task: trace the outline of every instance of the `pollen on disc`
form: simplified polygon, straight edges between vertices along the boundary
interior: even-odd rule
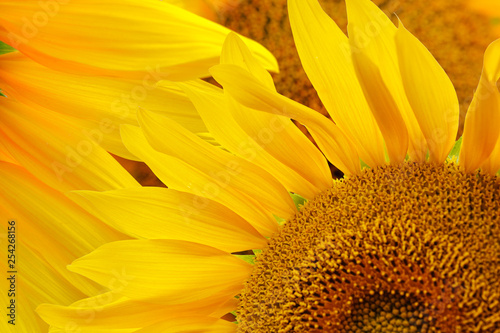
[[[397,16],[401,19],[407,29],[417,36],[420,40],[432,53],[450,77],[457,91],[461,106],[460,127],[459,136],[461,135],[464,117],[481,74],[483,54],[489,44],[499,36],[495,35],[491,19],[472,11],[466,7],[466,0],[435,0],[431,1],[413,0],[373,0],[397,25]],[[257,41],[269,49],[277,58],[280,68],[280,73],[273,76],[278,92],[326,115],[327,113],[301,65],[292,35],[287,10],[287,0],[240,0],[231,2],[232,6],[221,7],[218,13],[219,22],[231,29]],[[319,0],[322,7],[336,22],[345,33],[347,24],[345,0]]]
[[[348,177],[307,203],[293,219],[289,220],[277,234],[270,238],[269,245],[258,257],[252,273],[240,297],[237,320],[239,332],[441,332],[445,333],[466,332],[500,332],[500,188],[500,178],[482,173],[464,174],[453,164],[441,165],[404,163],[397,166],[386,166],[364,170],[360,176]]]

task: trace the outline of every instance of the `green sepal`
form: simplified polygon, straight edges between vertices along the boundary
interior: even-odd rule
[[[462,137],[460,137],[455,143],[447,158],[453,162],[454,162],[458,163],[459,155],[461,147],[462,141]]]
[[[285,219],[273,214],[274,217],[280,226],[284,224],[286,221],[286,219]]]
[[[303,206],[307,201],[308,200],[299,195],[294,193],[290,193],[290,195],[292,198],[293,202],[294,202],[297,209],[298,210],[300,211],[301,206]]]
[[[366,168],[370,169],[370,166],[366,164],[363,160],[360,159],[361,168],[362,170]]]
[[[254,255],[236,255],[232,254],[236,257],[243,260],[248,263],[252,265],[256,264],[255,263],[255,260],[256,256]]]
[[[7,44],[4,43],[0,41],[0,55],[16,51],[17,50]]]

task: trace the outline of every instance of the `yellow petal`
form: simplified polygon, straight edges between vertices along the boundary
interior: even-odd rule
[[[49,263],[54,270],[86,294],[91,295],[97,291],[96,286],[80,276],[67,271],[66,266],[77,258],[108,242],[127,238],[126,236],[109,227],[82,209],[62,194],[45,185],[21,167],[2,162],[0,162],[0,180],[2,184],[0,191],[0,206],[10,214],[1,221],[7,225],[8,218],[17,220],[19,232],[19,242],[22,246],[29,247],[39,256],[39,260]],[[30,263],[25,259],[24,263]],[[3,230],[8,230],[6,226]]]
[[[163,116],[149,112],[139,111],[139,121],[146,137],[153,147],[162,153],[176,157],[189,164],[208,175],[212,175],[213,181],[218,182],[222,187],[230,186],[246,196],[254,198],[260,201],[262,205],[268,209],[270,213],[286,219],[292,216],[297,211],[289,194],[283,186],[265,170],[241,158],[213,146],[204,141],[188,131],[178,124]]]
[[[481,169],[486,172],[492,175],[496,175],[500,170],[500,138],[499,138],[489,158],[481,165]]]
[[[194,333],[198,332],[211,333],[235,333],[237,330],[237,324],[215,318],[195,316],[190,317],[185,317],[177,318],[153,325],[137,331],[137,333]]]
[[[375,4],[368,0],[347,0],[346,4],[349,24],[348,25],[349,39],[352,55],[359,80],[375,118],[384,138],[390,160],[394,164],[402,163],[409,147],[410,156],[414,157],[414,140],[419,139],[425,141],[406,97],[401,78],[397,61],[397,53],[394,39],[397,29],[390,20]],[[425,156],[425,150],[421,155],[421,161]],[[409,132],[406,126],[410,127]]]
[[[349,136],[355,145],[361,159],[370,166],[385,165],[384,146],[382,136],[365,98],[356,74],[350,52],[349,40],[333,21],[321,8],[317,0],[292,0],[288,2],[291,27],[296,45],[304,68],[319,96],[337,126]]]
[[[396,165],[404,161],[408,148],[408,132],[402,116],[396,103],[383,79],[380,71],[364,52],[353,54],[355,62],[355,66],[370,107],[379,127],[385,142],[389,159],[392,164]]]
[[[170,240],[134,240],[109,243],[102,246],[93,252],[73,262],[67,269],[83,275],[105,286],[118,272],[123,274],[123,283],[116,285],[112,290],[132,299],[143,300],[151,300],[155,303],[170,305],[199,301],[203,299],[209,302],[214,299],[220,299],[220,295],[225,295],[229,299],[240,292],[243,287],[243,282],[249,277],[252,266],[244,261],[224,252],[205,245],[182,241]]]
[[[286,98],[272,90],[267,89],[260,84],[252,75],[239,66],[231,65],[218,65],[211,68],[211,73],[218,82],[222,84],[225,90],[240,103],[247,107],[257,110],[290,118],[295,119],[305,125],[308,129],[321,150],[332,164],[345,173],[350,174],[358,174],[360,170],[359,158],[355,149],[348,136],[332,122],[317,112],[291,100]]]
[[[158,0],[109,0],[103,1],[87,0],[76,3],[71,1],[46,3],[42,6],[35,0],[22,1],[4,0],[0,4],[2,15],[0,23],[6,31],[0,31],[0,39],[45,66],[68,72],[89,75],[101,75],[118,76],[143,79],[150,70],[156,70],[164,79],[175,80],[191,79],[208,75],[207,69],[218,62],[222,44],[229,30],[217,24],[173,5]],[[267,50],[257,43],[245,38],[246,42],[266,68],[277,70],[276,59]]]
[[[203,81],[193,82],[180,85],[188,94],[198,110],[205,123],[218,142],[228,150],[264,168],[283,184],[287,190],[299,194],[308,199],[312,199],[317,193],[330,187],[332,182],[330,171],[322,154],[300,131],[288,118],[264,113],[247,108],[233,101],[219,89]]]
[[[68,306],[45,304],[38,307],[37,311],[43,319],[55,328],[62,328],[64,333],[70,330],[83,333],[123,333],[133,332],[140,328],[147,327],[168,320],[174,320],[178,317],[184,317],[195,314],[200,317],[209,315],[217,309],[217,303],[223,304],[225,297],[220,297],[219,301],[209,303],[204,300],[191,303],[169,305],[133,300],[111,292],[107,292],[97,296],[80,300]],[[111,286],[126,282],[116,276],[108,281]]]
[[[231,32],[227,37],[224,43],[221,56],[221,64],[234,64],[242,67],[252,73],[266,88],[275,90],[274,82],[271,76],[252,54],[248,48],[237,34]]]
[[[0,161],[0,227],[4,230],[2,244],[7,252],[6,236],[7,226],[16,233],[15,253],[16,257],[12,263],[5,260],[0,263],[0,269],[4,272],[17,270],[16,290],[17,318],[15,326],[8,325],[5,319],[0,327],[1,332],[47,332],[48,327],[34,311],[36,307],[45,302],[67,305],[81,298],[100,293],[101,287],[86,278],[67,270],[66,266],[79,257],[108,242],[127,238],[125,236],[113,230],[86,212],[59,192],[49,188],[21,167]],[[4,277],[0,286],[4,290],[9,290],[10,282]],[[2,294],[1,305],[10,301],[6,292]],[[15,220],[15,225],[7,223]],[[7,264],[15,265],[7,269]],[[4,284],[9,283],[9,288]]]
[[[260,232],[263,236],[269,236],[277,231],[277,223],[275,219],[261,204],[259,199],[250,197],[238,191],[228,183],[222,183],[211,175],[204,173],[178,158],[161,153],[152,148],[142,132],[139,128],[129,125],[122,125],[121,132],[124,143],[131,152],[144,160],[157,176],[170,188],[190,193],[216,201],[224,205],[245,219]],[[227,171],[220,175],[233,175],[238,174],[238,165],[233,165],[233,169],[229,164]]]
[[[211,3],[211,1],[203,0],[164,0],[167,2],[196,14],[203,17],[215,22],[218,20],[217,13],[214,7]]]
[[[472,172],[488,159],[498,141],[500,134],[500,95],[497,86],[497,82],[500,77],[500,39],[491,44],[485,52],[484,59],[483,70],[478,87],[475,93],[466,116],[462,143],[459,161],[463,169],[467,172]]]
[[[127,187],[139,187],[138,183],[105,150],[96,144],[102,134],[98,131],[88,130],[84,121],[62,115],[40,107],[33,108],[19,102],[4,98],[0,106],[1,120],[0,136],[11,138],[3,141],[14,158],[23,166],[52,187],[62,191],[77,189],[104,190]]]
[[[442,68],[427,49],[400,23],[396,36],[396,44],[400,69],[406,94],[429,147],[430,161],[442,164],[455,142],[458,128],[459,106],[457,96],[452,83]]]
[[[13,164],[19,164],[11,154],[8,149],[6,143],[3,141],[9,141],[10,139],[2,136],[2,139],[4,139],[4,140],[0,140],[0,161],[7,162]]]
[[[7,267],[7,260],[0,264],[0,268],[5,274],[0,283],[0,287],[5,291],[0,297],[0,305],[5,306],[4,319],[0,324],[0,330],[3,332],[48,332],[48,325],[36,314],[35,310],[38,305],[45,302],[52,302],[58,304],[67,304],[86,296],[76,288],[63,277],[52,269],[49,264],[37,256],[31,249],[27,248],[22,244],[16,243],[16,254],[18,255],[17,268],[17,273],[8,273],[13,271]],[[11,305],[11,300],[15,300],[14,306],[15,318],[9,317],[10,309],[6,308]],[[15,285],[15,297],[9,295],[11,288],[11,280],[8,279],[13,275],[14,277],[13,281]],[[7,322],[14,319],[15,326]],[[2,243],[5,247],[7,251],[7,245]],[[0,213],[2,218],[5,216]]]
[[[70,197],[95,216],[115,228],[133,237],[151,239],[172,239],[189,241],[207,245],[229,252],[234,252],[260,248],[266,246],[266,240],[246,221],[223,205],[208,199],[170,189],[149,187],[151,188],[126,189],[102,192],[80,191],[75,192]]]
[[[285,185],[289,183],[288,179],[295,179],[299,177],[304,177],[316,187],[308,191],[304,188],[312,186],[306,185],[301,188],[296,187],[297,181],[293,181],[293,185],[289,190],[311,199],[320,191],[330,187],[332,183],[330,170],[323,156],[288,118],[255,111],[233,102],[231,98],[227,98],[229,111],[232,115],[227,117],[233,119],[239,124],[234,127],[241,127],[246,134],[246,141],[253,141],[272,156],[271,159],[263,160],[262,155],[256,153],[255,158],[259,160],[266,170],[274,170],[276,166],[284,164],[292,170],[290,171],[275,172],[279,174],[285,172],[284,177],[275,176]],[[226,40],[221,56],[221,63],[237,65],[247,70],[268,89],[276,91],[272,77],[255,59],[248,48],[236,34],[229,34]],[[211,118],[214,126],[229,126],[226,132],[232,132],[233,124],[217,122],[205,110],[205,123],[209,122],[206,118]],[[234,137],[228,140],[228,144],[245,141],[245,136],[241,137]],[[299,183],[305,183],[301,179]],[[248,140],[248,136],[253,139]]]
[[[130,159],[135,159],[124,147],[119,136],[119,125],[124,123],[137,124],[136,111],[139,107],[153,111],[166,114],[193,132],[206,132],[206,128],[200,118],[192,104],[182,91],[170,84],[162,88],[157,87],[155,83],[160,77],[152,70],[141,80],[121,79],[102,77],[74,75],[50,69],[37,63],[18,52],[14,52],[0,56],[0,84],[7,95],[12,98],[35,107],[41,106],[57,112],[83,119],[88,120],[86,132],[95,137],[105,149],[117,155]]]

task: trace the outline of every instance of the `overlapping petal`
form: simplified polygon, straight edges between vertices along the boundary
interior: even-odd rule
[[[177,318],[141,329],[136,333],[167,333],[194,332],[219,333],[235,333],[237,329],[237,324],[215,318],[194,316],[192,317]]]
[[[9,216],[1,221],[6,224],[8,218],[17,220],[21,234],[19,240],[23,245],[30,248],[46,261],[60,274],[77,286],[81,285],[82,291],[89,295],[96,290],[80,277],[67,271],[65,266],[75,259],[110,241],[126,238],[123,234],[109,227],[86,212],[62,194],[55,190],[46,186],[22,168],[8,163],[0,162],[1,171],[0,176],[2,184],[0,200],[1,200],[3,212]]]
[[[60,193],[42,183],[20,166],[0,162],[0,180],[2,184],[0,191],[0,206],[1,226],[4,231],[1,244],[7,251],[7,221],[15,221],[15,264],[8,269],[17,271],[16,300],[18,307],[16,311],[18,315],[16,329],[22,332],[43,332],[47,327],[34,312],[37,306],[45,302],[67,305],[81,298],[101,293],[102,288],[88,279],[67,270],[66,266],[77,258],[90,252],[99,246],[111,241],[127,239],[126,236],[102,223],[86,212]],[[1,263],[3,272],[7,272],[7,259]],[[4,277],[2,286],[9,281]]]
[[[155,85],[160,78],[159,74],[153,70],[146,74],[142,80],[122,79],[103,77],[75,75],[54,70],[41,65],[28,58],[19,52],[14,52],[0,56],[0,85],[7,96],[35,107],[41,106],[59,113],[82,119],[82,126],[90,127],[85,131],[93,133],[101,138],[100,144],[107,150],[117,155],[130,159],[135,159],[122,144],[119,134],[119,125],[124,123],[137,124],[136,110],[141,108],[166,114],[193,132],[206,132],[206,128],[200,118],[192,104],[184,93],[171,84],[160,88]]]
[[[281,95],[270,89],[266,89],[258,80],[242,68],[235,65],[224,64],[212,67],[211,72],[214,77],[224,88],[233,97],[239,102],[247,107],[257,110],[290,118],[295,119],[306,126],[321,150],[332,164],[344,172],[350,174],[358,174],[361,170],[357,152],[350,138],[339,128],[329,120],[321,115],[319,113]]]
[[[224,147],[256,164],[262,166],[277,178],[288,190],[299,194],[307,198],[312,198],[318,192],[327,188],[331,185],[331,176],[326,162],[320,153],[306,137],[285,117],[264,113],[247,108],[235,102],[220,89],[200,81],[180,85],[189,95],[210,131]],[[234,34],[230,34],[225,42],[221,59],[221,63],[235,64],[247,69],[265,86],[271,90],[275,89],[270,75],[252,56],[242,41]]]
[[[325,160],[318,149],[308,140],[288,118],[267,114],[247,108],[234,101],[219,89],[202,81],[186,83],[181,86],[188,94],[193,101],[207,126],[216,139],[223,147],[240,156],[264,168],[283,184],[286,189],[309,199],[321,190],[326,189],[331,183],[331,176]]]
[[[361,159],[370,166],[385,165],[384,146],[383,138],[360,86],[351,56],[349,40],[335,23],[322,9],[317,0],[290,0],[288,4],[291,26],[298,52],[305,70],[320,98],[334,121],[352,140],[355,145]]]
[[[455,142],[458,128],[459,107],[458,100],[454,87],[447,75],[428,50],[400,23],[396,36],[396,43],[399,65],[406,94],[425,138],[429,149],[430,161],[437,163],[443,163]]]
[[[408,149],[412,160],[425,160],[425,152],[415,153],[415,146],[422,146],[422,135],[415,117],[406,97],[399,71],[395,41],[396,28],[388,17],[373,3],[369,0],[346,0],[350,49],[357,76],[385,142],[390,161],[394,164],[398,164],[404,160]]]
[[[54,188],[64,191],[76,189],[99,190],[106,190],[127,187],[135,187],[140,186],[104,149],[98,146],[103,136],[103,127],[82,126],[82,120],[69,117],[40,107],[34,108],[11,99],[3,98],[0,104],[1,123],[0,135],[10,154],[22,165],[40,179]]]
[[[267,237],[277,231],[277,222],[270,212],[262,206],[258,198],[254,198],[239,191],[231,184],[231,180],[240,173],[237,164],[229,164],[219,175],[220,179],[214,178],[214,175],[206,174],[180,159],[176,157],[170,156],[153,149],[140,129],[130,125],[123,125],[121,130],[124,143],[131,152],[143,159],[159,178],[170,188],[190,193],[216,201],[224,205],[245,219],[263,235]],[[255,185],[260,183],[256,181]]]
[[[163,322],[175,322],[176,318],[192,318],[196,316],[200,318],[211,316],[220,316],[219,311],[226,313],[234,308],[234,302],[230,302],[231,309],[227,308],[224,302],[227,297],[221,297],[214,303],[208,302],[204,300],[183,304],[168,305],[130,299],[113,292],[109,292],[96,296],[80,300],[68,306],[45,304],[38,307],[37,311],[44,320],[49,323],[54,330],[68,328],[84,333],[123,333],[134,332],[141,328],[150,327]],[[115,278],[113,283],[118,285],[126,280],[121,281]]]
[[[154,303],[170,305],[187,303],[204,300],[208,303],[221,298],[224,294],[228,300],[241,291],[245,279],[250,275],[251,265],[223,251],[208,246],[184,241],[168,240],[132,240],[109,243],[102,246],[90,254],[76,260],[68,267],[71,271],[76,272],[104,285],[119,272],[125,276],[126,282],[111,290],[128,297],[139,300],[148,300]]]
[[[18,242],[16,254],[18,255],[16,263],[16,270],[17,274],[7,273],[14,271],[7,266],[7,259],[0,264],[0,268],[5,274],[0,283],[0,287],[5,291],[0,297],[0,303],[5,309],[4,319],[0,324],[0,330],[3,332],[48,332],[48,326],[35,312],[36,307],[41,303],[50,302],[56,304],[69,304],[74,301],[87,296],[72,285],[67,280],[51,267],[42,259],[33,250]],[[13,312],[14,316],[10,318],[10,310],[11,300],[15,300]],[[7,249],[7,245],[4,238],[0,243],[3,248]],[[11,280],[8,279],[13,275],[12,283],[16,286],[11,288]],[[4,212],[0,211],[1,218],[5,217]],[[52,290],[47,290],[49,285]],[[2,227],[6,227],[2,222]],[[13,323],[9,323],[10,319]]]
[[[223,205],[209,199],[196,196],[192,194],[168,189],[150,187],[152,188],[125,189],[102,192],[80,191],[72,193],[71,198],[94,215],[114,228],[134,237],[148,239],[173,239],[189,241],[207,245],[229,252],[234,252],[260,248],[266,246],[266,240],[246,221]]]
[[[500,131],[500,93],[497,87],[497,82],[500,78],[500,39],[491,44],[485,52],[483,70],[478,87],[475,93],[467,114],[464,129],[462,146],[460,154],[460,164],[466,172],[471,172],[480,166],[489,158],[499,141]],[[492,160],[493,164],[498,164],[493,161],[498,159],[497,154],[493,154]]]
[[[2,0],[0,4],[1,15],[0,20],[0,39],[43,65],[68,72],[89,75],[108,75],[142,79],[151,70],[157,70],[163,78],[173,80],[191,79],[208,75],[207,69],[218,62],[223,40],[230,30],[169,3],[153,0],[108,0],[104,1],[84,0],[40,2],[33,0],[22,1]],[[267,68],[277,71],[277,65],[273,56],[258,43],[245,39],[252,50]]]
[[[262,205],[274,214],[283,218],[288,218],[296,212],[295,207],[286,189],[273,177],[266,171],[260,167],[234,155],[217,148],[205,142],[170,119],[151,112],[139,112],[139,121],[147,139],[154,148],[166,154],[180,159],[207,174],[224,186],[231,186],[241,193],[249,197],[258,198]]]

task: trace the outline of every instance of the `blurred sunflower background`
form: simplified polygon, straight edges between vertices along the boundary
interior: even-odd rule
[[[30,292],[19,301],[26,316],[20,323],[21,332],[46,331],[47,327],[33,310],[39,305],[37,312],[57,332],[254,332],[461,331],[496,332],[499,328],[500,235],[498,218],[499,182],[496,172],[500,169],[498,69],[500,49],[496,41],[486,52],[481,78],[482,53],[495,37],[494,3],[437,1],[426,5],[416,1],[375,2],[390,15],[394,13],[435,51],[458,91],[432,56],[406,29],[365,0],[347,0],[350,26],[346,29],[343,0],[320,3],[339,24],[339,29],[315,1],[289,1],[291,28],[285,1],[219,2],[185,1],[172,4],[81,0],[77,6],[51,7],[54,23],[43,27],[27,42],[12,37],[26,36],[25,18],[41,12],[36,2],[1,1],[0,39],[15,46],[21,52],[10,52],[1,58],[3,161],[7,185],[3,190],[4,222],[13,214],[31,224],[22,241],[27,260],[22,269],[27,277],[20,288]],[[141,180],[145,184],[169,187],[140,187],[105,151],[129,160],[145,162],[162,181]],[[278,75],[276,60],[264,47],[185,11],[181,6],[259,41],[277,57],[281,70]],[[333,181],[329,164],[345,174],[341,181]],[[209,71],[223,88],[201,81]],[[462,141],[454,142],[460,134],[466,107],[469,111]],[[135,162],[128,170],[139,179],[138,169]],[[92,151],[78,159],[73,152]]]

